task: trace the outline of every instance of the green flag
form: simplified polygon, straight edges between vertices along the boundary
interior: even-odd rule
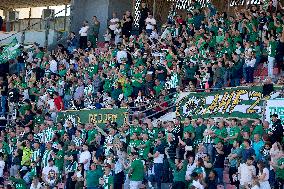
[[[17,40],[16,37],[10,42],[10,44],[4,47],[2,53],[0,55],[0,64],[6,63],[7,61],[11,59],[15,59],[20,53],[19,47],[20,45]]]

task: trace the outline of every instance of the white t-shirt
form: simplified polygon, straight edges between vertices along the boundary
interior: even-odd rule
[[[48,100],[49,110],[54,111],[55,110],[55,106],[54,99],[50,99]]]
[[[117,53],[117,59],[118,63],[121,63],[122,59],[127,59],[127,52],[123,50],[119,51]]]
[[[79,32],[80,36],[87,36],[88,34],[89,26],[85,26],[81,28]]]
[[[109,21],[112,23],[114,23],[109,25],[109,30],[110,28],[113,32],[117,27],[117,23],[119,22],[119,19],[117,18],[113,18]]]
[[[163,163],[164,156],[165,155],[160,153],[157,157],[154,157],[154,163]]]
[[[204,186],[201,184],[200,184],[199,180],[195,181],[196,180],[193,180],[192,185],[193,186],[198,189],[204,189]]]
[[[50,63],[50,68],[51,72],[56,73],[57,73],[57,62],[54,60],[52,60],[48,63]]]
[[[251,184],[253,176],[256,174],[256,170],[254,166],[252,165],[248,166],[246,163],[242,163],[242,165],[241,163],[238,169],[238,173],[240,174],[240,178],[239,178],[241,186],[242,185]]]
[[[5,163],[2,159],[0,162],[0,177],[3,177],[3,172],[5,165]]]
[[[189,178],[191,177],[191,175],[196,167],[196,164],[194,163],[192,164],[188,164],[187,167],[186,173],[186,177]]]
[[[265,175],[265,179],[264,177],[263,181],[268,181],[269,179],[269,170],[266,168],[264,168],[263,171],[262,175],[259,171],[259,176],[263,175],[264,173]]]
[[[150,29],[153,30],[155,25],[156,25],[156,20],[153,18],[148,18],[145,20],[146,24],[146,29]]]
[[[41,189],[42,187],[41,183],[38,183],[35,187],[34,183],[32,183],[30,189]]]
[[[84,151],[80,153],[79,158],[79,163],[82,163],[86,161],[87,159],[87,163],[84,164],[84,168],[85,170],[89,170],[91,157],[91,153],[88,151]]]

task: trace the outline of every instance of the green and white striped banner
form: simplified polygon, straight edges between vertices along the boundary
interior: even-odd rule
[[[253,119],[257,118],[261,118],[263,110],[263,102],[268,99],[276,97],[278,92],[276,92],[267,97],[263,98],[262,91],[262,86],[256,86],[252,87],[242,87],[230,88],[212,92],[191,93],[178,100],[176,107],[176,115],[183,117],[191,116],[195,119],[199,117],[207,118],[210,117],[222,117],[229,118],[227,117],[245,118],[249,118]]]

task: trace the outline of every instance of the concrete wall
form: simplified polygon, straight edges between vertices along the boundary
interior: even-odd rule
[[[112,13],[115,12],[116,12],[119,18],[122,18],[123,14],[124,12],[125,14],[125,11],[129,10],[131,13],[132,9],[132,0],[109,0],[109,6],[108,17],[110,18],[112,17]],[[134,13],[131,15],[134,16]]]
[[[24,44],[31,44],[35,42],[39,43],[41,45],[39,46],[44,46],[45,40],[45,31],[27,31],[25,34],[25,39]],[[13,34],[13,32],[9,32],[7,33],[0,33],[0,42],[0,46],[3,45],[9,44],[15,37],[17,38],[18,42],[21,42],[21,37],[22,33],[18,33],[12,36],[10,36]],[[50,30],[49,33],[48,39],[48,43],[49,45],[55,43],[57,39],[57,32],[53,30]],[[7,36],[8,38],[2,41],[1,40],[2,39],[6,38]]]
[[[88,20],[90,24],[93,16],[97,16],[100,22],[101,22],[100,33],[104,33],[107,25],[106,24],[108,17],[108,10],[109,0],[74,0],[73,5],[71,5],[71,11],[70,15],[71,23],[71,31],[74,31],[78,36],[78,32],[84,20]]]
[[[63,31],[64,29],[64,21],[65,21],[64,17],[56,17],[55,19],[50,21],[50,29],[59,31]],[[35,31],[44,30],[45,28],[45,23],[42,19],[38,18],[32,18],[30,21],[30,30],[37,30]],[[27,28],[28,28],[29,19],[22,19],[16,22],[12,22],[12,31],[21,31]],[[70,30],[69,29],[70,22],[69,19],[69,15],[66,19],[66,31]]]
[[[118,13],[119,18],[121,18],[123,14],[126,10],[132,10],[132,1],[130,0],[73,0],[73,5],[71,8],[71,12],[70,16],[71,22],[71,31],[75,31],[78,36],[78,32],[84,20],[88,20],[90,24],[93,16],[97,16],[101,24],[100,31],[100,38],[102,41],[103,37],[104,32],[105,33],[107,26],[108,21],[114,11]]]

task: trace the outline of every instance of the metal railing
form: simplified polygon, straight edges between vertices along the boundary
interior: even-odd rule
[[[70,7],[71,9],[71,5],[68,5],[63,9],[59,11],[53,15],[50,15],[49,17],[42,19],[39,21],[27,26],[25,29],[18,31],[4,38],[0,39],[0,42],[16,36],[18,34],[22,33],[21,40],[21,44],[24,44],[25,36],[25,32],[29,30],[34,26],[40,24],[40,25],[42,24],[46,27],[44,28],[46,33],[45,34],[45,44],[46,48],[48,45],[48,41],[47,43],[49,31],[50,27],[51,29],[50,22],[52,20],[56,20],[56,16],[64,11],[66,12]],[[66,23],[65,23],[64,24],[65,29],[66,27]],[[66,19],[65,21],[66,22]]]

